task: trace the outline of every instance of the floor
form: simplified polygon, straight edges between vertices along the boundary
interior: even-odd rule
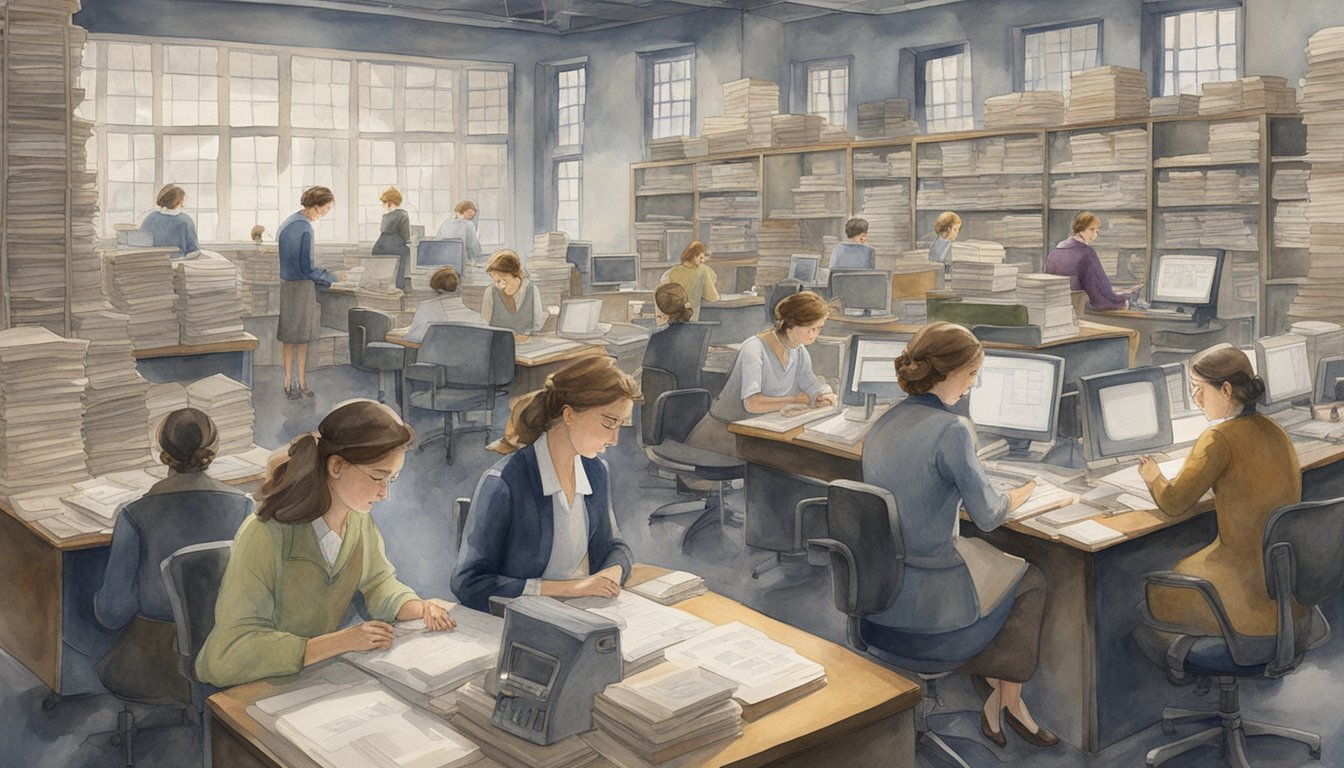
[[[679,547],[681,533],[691,516],[650,525],[649,511],[674,497],[669,484],[649,479],[632,430],[623,430],[619,447],[607,450],[613,476],[625,481],[612,484],[618,522],[638,561],[693,571],[705,577],[711,588],[778,619],[843,644],[845,625],[832,605],[827,570],[800,565],[772,571],[757,581],[750,578],[750,565],[769,555],[743,546],[741,528],[702,531],[685,555]],[[454,558],[451,508],[454,498],[471,495],[477,478],[499,456],[483,451],[483,434],[470,434],[458,440],[454,465],[445,466],[441,442],[412,452],[390,497],[373,512],[387,541],[388,554],[403,580],[424,595],[447,595]],[[47,690],[22,666],[0,652],[0,766],[98,768],[124,765],[120,749],[109,744],[119,705],[109,694],[63,702],[50,714],[41,709]],[[1294,674],[1280,681],[1255,680],[1243,685],[1243,706],[1247,717],[1286,724],[1323,734],[1323,761],[1309,760],[1305,748],[1272,737],[1252,743],[1252,764],[1265,766],[1344,765],[1344,707],[1321,705],[1344,698],[1344,643],[1337,639],[1315,652]],[[1066,746],[1037,750],[1009,733],[1007,749],[996,749],[979,734],[977,700],[966,678],[953,676],[939,685],[945,713],[931,721],[972,767],[1017,766],[1032,768],[1138,766],[1149,749],[1180,737],[1165,735],[1156,725],[1097,755],[1085,755]],[[274,448],[301,431],[314,430],[324,413],[348,397],[374,395],[377,377],[345,367],[316,370],[308,377],[316,398],[287,401],[280,390],[281,375],[277,367],[258,367],[255,373],[256,442]],[[141,733],[136,740],[137,765],[150,768],[200,765],[201,746],[194,728],[177,726]],[[1197,768],[1225,765],[1217,747],[1206,747],[1168,765]],[[431,434],[441,423],[432,413],[414,413],[412,422],[420,434]],[[1333,626],[1344,626],[1344,606],[1338,598],[1327,610]],[[932,750],[920,748],[918,766],[944,766]],[[1172,688],[1170,701],[1194,698],[1190,688]],[[1214,706],[1214,694],[1186,702],[1198,706]],[[177,723],[172,714],[159,711],[148,716]],[[1153,701],[1154,716],[1167,701]]]

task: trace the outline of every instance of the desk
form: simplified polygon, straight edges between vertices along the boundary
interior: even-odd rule
[[[507,388],[509,395],[514,396],[543,388],[547,376],[577,358],[606,353],[605,347],[599,344],[587,344],[578,348],[570,349],[541,357],[527,359],[515,358],[515,378]],[[407,328],[398,328],[387,334],[386,341],[400,345],[410,350],[419,350],[420,343],[408,340],[405,336]],[[408,357],[408,364],[413,359]]]
[[[918,685],[852,651],[768,617],[723,596],[711,593],[678,602],[676,607],[717,625],[737,621],[762,631],[825,667],[828,680],[826,687],[751,723],[744,721],[741,737],[724,743],[704,764],[716,766],[833,766],[914,766],[914,732],[913,709],[921,698]],[[294,748],[280,737],[266,730],[245,711],[251,703],[271,695],[300,673],[279,683],[263,680],[222,691],[208,698],[208,707],[213,719],[211,749],[215,765],[274,768],[317,768],[317,764],[300,754],[301,760],[294,759]],[[636,565],[630,582],[637,583],[667,572],[660,568]]]
[[[765,301],[764,297],[748,294],[741,295],[724,295],[722,300],[717,302],[702,302],[699,322],[715,322],[719,325],[711,331],[710,343],[723,345],[741,342],[770,325],[766,320],[763,308]]]
[[[318,286],[316,294],[319,306],[322,326],[348,332],[348,310],[358,305],[355,289],[352,285],[334,285],[326,287]]]
[[[1071,744],[1087,751],[1098,751],[1160,721],[1161,703],[1177,699],[1181,693],[1166,681],[1165,674],[1142,655],[1128,637],[1137,623],[1135,608],[1143,599],[1142,573],[1170,568],[1176,561],[1210,543],[1217,529],[1210,501],[1177,518],[1147,510],[1096,519],[1126,534],[1126,539],[1091,548],[1065,539],[1052,540],[1045,534],[1013,520],[988,534],[963,520],[962,534],[981,536],[1004,551],[1024,557],[1043,570],[1049,585],[1038,673],[1025,690],[1035,718]],[[792,509],[796,500],[811,495],[825,495],[821,484],[836,479],[862,480],[862,443],[846,448],[810,443],[801,437],[802,427],[781,435],[734,424],[728,428],[736,434],[738,454],[746,461],[746,532],[770,525],[762,509]],[[1323,498],[1339,484],[1344,444],[1299,450],[1304,498]],[[774,531],[775,540],[790,533]],[[821,534],[805,529],[805,537]]]
[[[221,373],[250,387],[252,383],[253,353],[259,346],[258,338],[249,333],[245,333],[237,339],[200,345],[182,345],[134,350],[132,354],[140,374],[153,383],[194,380]]]
[[[1139,334],[1143,339],[1138,365],[1159,364],[1186,360],[1192,353],[1224,341],[1240,348],[1249,345],[1254,339],[1254,318],[1213,319],[1205,326],[1196,325],[1189,316],[1157,315],[1126,309],[1103,312],[1088,310],[1087,318],[1128,328]]]

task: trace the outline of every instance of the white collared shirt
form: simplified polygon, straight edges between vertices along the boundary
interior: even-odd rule
[[[162,214],[175,216],[180,214],[183,210],[181,208],[171,209],[163,207],[159,207],[157,210]]]
[[[587,521],[585,498],[593,493],[580,457],[576,454],[574,461],[575,494],[572,504],[567,501],[549,451],[548,436],[544,432],[534,443],[543,494],[552,499],[553,537],[549,561],[541,578],[529,579],[525,583],[523,595],[540,595],[540,580],[564,580],[587,575],[586,569],[579,573],[586,560],[589,534]]]
[[[327,525],[323,518],[319,517],[311,523],[315,535],[321,552],[329,567],[333,569],[342,545],[342,538]]]

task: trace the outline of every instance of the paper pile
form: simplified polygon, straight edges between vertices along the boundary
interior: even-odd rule
[[[1072,307],[1069,278],[1041,273],[1018,274],[1016,300],[1027,307],[1029,324],[1042,328],[1042,340],[1047,341],[1075,335],[1078,331]]]
[[[628,588],[632,592],[663,605],[670,605],[685,599],[707,593],[707,588],[702,578],[686,571],[671,571],[663,575]]]
[[[169,257],[171,248],[120,250],[104,253],[105,264],[109,272],[108,293],[114,306],[127,313],[129,320],[128,334],[136,350],[179,345],[180,332],[175,312],[175,293],[173,272]]]
[[[239,291],[238,268],[218,254],[203,252],[197,258],[180,260],[173,263],[173,277],[176,296],[175,307],[179,324],[181,343],[185,345],[199,345],[240,338],[244,332],[242,321],[242,301]]]
[[[988,98],[984,101],[984,128],[989,129],[1001,129],[1025,127],[1054,127],[1065,123],[1067,110],[1065,95],[1062,91],[1038,90],[1005,94]]]
[[[151,444],[146,441],[145,425],[149,417],[146,402],[149,384],[137,371],[128,334],[128,317],[102,303],[77,306],[72,318],[75,335],[89,341],[85,367],[88,384],[85,391],[83,435],[90,471],[96,475],[142,467],[149,461]]]
[[[254,447],[253,434],[254,414],[249,387],[222,374],[217,374],[191,383],[186,387],[189,405],[209,415],[219,431],[219,454],[243,453]]]
[[[951,290],[963,297],[1006,299],[1014,298],[1020,265],[1012,264],[957,260],[954,250],[951,272]]]
[[[1202,86],[1202,95],[1199,106],[1199,114],[1208,115],[1230,112],[1255,110],[1276,113],[1291,113],[1296,111],[1296,93],[1283,77],[1267,76],[1247,76],[1236,80],[1216,82],[1205,82]]]
[[[691,166],[671,166],[647,168],[639,172],[639,181],[636,194],[641,195],[690,193],[692,189],[693,179]]]
[[[597,730],[583,737],[601,754],[627,768],[662,765],[703,748],[741,735],[742,707],[731,698],[736,686],[733,682],[695,666],[665,663],[610,686],[594,699],[593,721]]]
[[[579,736],[571,736],[548,746],[539,746],[495,727],[492,722],[496,698],[472,681],[459,689],[457,699],[457,713],[452,719],[452,725],[477,743],[488,757],[505,766],[520,766],[526,768],[578,768],[589,765],[599,758],[599,754]]]
[[[537,287],[543,305],[560,305],[564,295],[568,295],[572,265],[566,260],[569,238],[564,232],[543,232],[534,236],[532,255],[526,260],[525,269],[528,279]]]
[[[42,327],[23,326],[0,331],[0,495],[9,495],[60,484],[72,484],[89,478],[81,432],[84,393],[88,382],[85,373],[85,360],[89,342],[81,339],[65,339]]]
[[[1149,110],[1146,74],[1141,70],[1115,66],[1104,66],[1073,73],[1071,80],[1071,90],[1067,112],[1067,122],[1074,123],[1141,118],[1147,117]]]
[[[709,144],[707,139],[684,136],[674,136],[649,140],[649,159],[653,161],[685,159],[705,156],[709,151]]]
[[[584,597],[565,601],[570,605],[613,620],[620,628],[621,650],[626,676],[662,661],[664,650],[670,646],[696,636],[712,627],[708,622],[678,609],[661,605],[625,589],[614,598]]]
[[[906,99],[889,98],[881,101],[867,102],[860,103],[857,108],[858,113],[857,136],[864,139],[906,136],[919,133],[918,123],[909,117],[909,103]]]
[[[666,649],[667,660],[693,665],[724,678],[737,686],[733,698],[743,707],[743,719],[754,720],[826,685],[825,669],[819,664],[804,657],[788,646],[771,639],[762,632],[737,621],[712,628],[691,639]]]
[[[1327,320],[1338,323],[1344,320],[1344,27],[1331,27],[1312,34],[1307,47],[1307,72],[1301,108],[1307,131],[1307,158],[1310,162],[1309,208],[1311,258],[1307,281],[1301,285],[1288,313],[1289,320]]]
[[[1196,94],[1181,93],[1172,95],[1153,97],[1150,101],[1149,116],[1193,115],[1200,113],[1200,96]]]

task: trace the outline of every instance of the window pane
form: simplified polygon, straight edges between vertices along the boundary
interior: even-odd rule
[[[279,97],[278,57],[274,56],[230,51],[230,124],[237,127],[278,125]]]
[[[581,146],[583,141],[583,125],[586,102],[586,70],[582,68],[560,71],[557,76],[557,146],[574,147]]]
[[[357,196],[358,212],[358,240],[369,241],[377,239],[382,213],[382,203],[378,198],[384,190],[397,184],[396,142],[389,140],[376,140],[360,139],[358,146],[359,155]]]
[[[164,45],[163,50],[163,117],[166,125],[183,126],[217,125],[219,121],[218,108],[218,49],[196,46]]]
[[[1198,93],[1203,83],[1234,79],[1239,75],[1237,64],[1237,29],[1239,8],[1193,11],[1166,15],[1163,20],[1163,49],[1176,55],[1166,54],[1162,60],[1164,68],[1163,93],[1170,93],[1172,88],[1179,88],[1181,92]]]
[[[1024,90],[1059,90],[1069,93],[1072,73],[1099,66],[1099,24],[1087,24],[1067,28],[1029,32],[1025,35]]]
[[[350,82],[350,62],[296,56],[291,59],[291,124],[299,128],[348,129],[350,122],[349,88]]]
[[[406,85],[404,92],[405,104],[405,130],[410,131],[425,131],[450,132],[454,130],[453,112],[454,108],[453,91],[455,73],[451,70],[411,66],[407,66],[405,71]]]
[[[556,197],[557,201],[556,230],[565,232],[572,238],[579,238],[581,206],[581,160],[569,160],[556,163]]]
[[[277,174],[278,162],[278,136],[231,138],[230,177],[230,239],[245,241],[249,239],[252,226],[259,224],[265,226],[272,240],[281,219],[280,213],[288,206],[281,204]]]
[[[692,88],[690,64],[690,56],[655,63],[653,67],[654,81],[651,91],[653,100],[650,105],[650,113],[654,116],[651,138],[655,139],[673,136],[689,136],[691,132],[691,98]]]
[[[494,135],[507,134],[509,130],[509,120],[507,112],[508,90],[509,85],[507,72],[495,70],[468,70],[468,134],[473,135]]]
[[[165,183],[175,184],[183,188],[186,193],[184,209],[195,221],[199,241],[206,242],[217,239],[218,212],[217,187],[219,137],[215,136],[170,135],[164,136],[164,160],[163,169]]]
[[[339,212],[341,207],[352,204],[347,193],[346,183],[349,165],[349,146],[347,141],[338,139],[303,137],[295,137],[291,139],[290,190],[281,210],[285,217],[297,209],[302,192],[310,186],[321,185],[331,189],[335,197],[336,211],[315,222],[314,226],[317,237],[328,242],[344,242],[347,235],[345,224],[346,217]]]
[[[395,69],[393,65],[362,63],[359,66],[359,126],[361,131],[386,132],[395,130],[394,99],[395,77]]]
[[[107,43],[108,61],[106,82],[107,98],[107,123],[117,125],[149,126],[153,124],[153,78],[150,63],[150,46],[146,44]]]
[[[484,248],[497,248],[503,246],[506,231],[505,226],[508,216],[508,164],[506,147],[499,145],[466,145],[466,185],[465,196],[478,204],[477,227],[478,236]]]
[[[143,217],[154,208],[155,141],[152,135],[109,132],[107,136],[107,198],[102,202],[104,234],[111,234],[115,224],[129,224],[138,225]]]
[[[926,60],[924,68],[925,73],[924,94],[924,111],[926,130],[932,132],[969,129],[973,127],[973,115],[969,102],[970,84],[969,80],[970,74],[964,51],[942,57]]]
[[[453,215],[453,208],[457,201],[454,195],[455,173],[455,145],[448,142],[408,142],[404,145],[406,182],[404,207],[410,215],[412,223],[423,225],[427,232],[435,232],[442,223]]]

